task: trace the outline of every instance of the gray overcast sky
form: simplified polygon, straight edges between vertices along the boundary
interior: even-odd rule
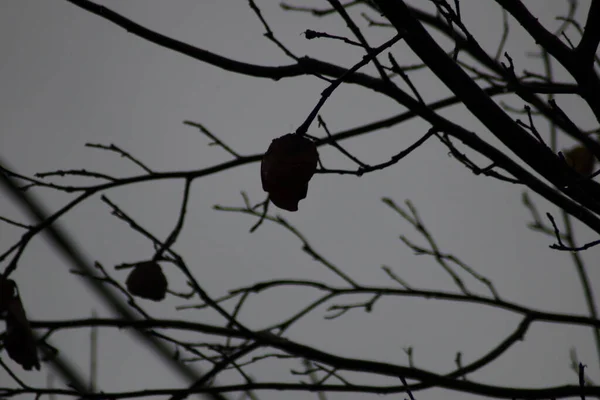
[[[277,82],[233,74],[147,42],[106,21],[61,0],[2,0],[0,7],[0,129],[2,158],[20,173],[82,168],[125,177],[144,172],[116,155],[84,147],[86,143],[117,144],[159,172],[204,168],[231,159],[222,149],[208,146],[208,139],[192,127],[181,124],[185,119],[200,122],[241,154],[263,153],[273,138],[297,129],[317,102],[325,83],[305,76]],[[384,196],[413,202],[444,252],[451,252],[492,280],[503,298],[546,311],[586,313],[584,298],[569,255],[548,250],[551,239],[527,229],[529,214],[521,204],[521,188],[474,175],[447,155],[448,150],[432,139],[397,166],[362,177],[316,175],[297,214],[276,210],[301,231],[317,249],[356,280],[365,284],[394,285],[380,267],[386,264],[416,288],[455,290],[451,280],[431,258],[417,257],[397,239],[401,233],[421,245],[422,237],[379,200]],[[477,306],[401,298],[381,300],[370,314],[356,310],[336,320],[324,321],[326,307],[320,308],[288,332],[289,338],[335,353],[402,364],[408,362],[403,348],[413,346],[416,366],[442,373],[453,369],[456,351],[462,351],[465,364],[486,353],[518,325],[518,316]],[[182,254],[201,283],[212,297],[259,281],[288,278],[318,280],[341,286],[342,281],[301,251],[301,243],[282,227],[267,223],[252,235],[247,232],[255,220],[246,216],[214,211],[212,205],[243,206],[240,191],[246,191],[254,203],[263,200],[258,164],[250,164],[195,181],[185,227],[174,249]],[[292,63],[275,45],[263,37],[264,29],[245,0],[111,1],[101,3],[156,31],[236,60],[272,66]],[[590,330],[536,323],[525,338],[492,365],[468,378],[485,383],[534,387],[577,382],[569,366],[569,348],[574,347],[593,378],[600,373]],[[95,308],[102,316],[108,313],[42,238],[36,238],[28,247],[15,274],[30,319],[84,318]],[[111,214],[97,195],[77,207],[61,220],[88,255],[108,267],[153,256],[153,247]],[[101,329],[98,387],[110,391],[172,386],[180,382],[123,332]],[[351,36],[340,17],[317,19],[307,14],[283,12],[277,2],[256,0],[278,38],[298,55],[308,55],[348,67],[361,60],[361,51],[336,41],[307,40],[300,34],[307,29]],[[104,193],[158,237],[166,239],[177,219],[183,186],[182,180],[141,184]],[[347,85],[337,89],[321,112],[334,133],[404,111],[396,103],[363,88]],[[346,148],[368,163],[381,163],[419,138],[430,127],[419,119],[342,143]],[[319,296],[306,288],[256,296],[241,315],[242,321],[257,330],[290,314]],[[502,19],[494,2],[462,1],[465,21],[486,48],[495,48],[502,32]],[[52,342],[87,374],[89,332],[53,335]],[[513,22],[507,48],[519,69],[541,71],[539,60],[526,56],[535,46]],[[206,312],[174,310],[183,300],[170,297],[162,304],[141,303],[155,316],[221,323],[217,316]],[[415,72],[415,81],[427,101],[448,95],[448,90],[428,71]],[[558,1],[526,2],[547,26],[559,26],[553,16],[566,14],[566,4]],[[251,371],[258,380],[289,379],[287,368],[301,368],[297,362],[278,368],[267,361]],[[492,136],[458,106],[441,113],[487,138]],[[564,97],[558,102],[586,128],[594,126],[576,99]],[[52,210],[68,202],[71,196],[37,188],[34,192]],[[348,168],[352,165],[331,148],[319,149],[325,167]],[[2,251],[12,245],[23,232],[4,223],[0,228]],[[17,219],[23,214],[4,195],[0,199],[0,215]],[[402,42],[393,49],[402,66],[417,61]],[[30,384],[45,385],[46,368],[42,372],[18,373]],[[591,281],[598,282],[600,273],[593,263],[599,250],[586,251]],[[372,45],[389,40],[391,30],[367,30]],[[460,394],[432,391],[416,399],[466,398]],[[172,289],[185,291],[184,278],[169,272]],[[487,293],[480,283],[465,276],[466,283],[478,293]],[[556,210],[534,195],[541,212]],[[281,398],[281,392],[258,393],[262,399]],[[577,224],[582,241],[594,237]],[[355,395],[333,394],[329,399],[362,398]],[[218,380],[223,384],[238,377],[233,372]],[[298,393],[285,398],[314,398],[314,394]],[[309,132],[322,137],[324,133],[314,124]],[[0,369],[1,385],[12,380]],[[113,276],[124,280],[127,272],[117,271]],[[515,108],[523,103],[506,98]],[[569,79],[559,68],[558,78]],[[321,1],[299,3],[321,6]],[[87,182],[66,177],[65,182]],[[352,14],[360,21],[359,9]]]

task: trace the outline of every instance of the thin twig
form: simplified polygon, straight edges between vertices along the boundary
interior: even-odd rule
[[[86,143],[85,146],[88,147],[113,152],[119,154],[120,156],[129,160],[138,166],[142,169],[149,174],[153,174],[155,172],[152,170],[139,160],[131,155],[130,153],[115,145],[111,143],[110,145],[106,145],[95,143]]]
[[[305,135],[312,122],[316,117],[321,108],[334,91],[338,87],[344,82],[344,80],[369,62],[384,50],[390,47],[401,39],[402,39],[402,35],[398,34],[363,57],[363,59],[332,82],[321,94],[320,100],[318,102],[306,119],[298,128],[295,133],[301,135]]]
[[[213,134],[203,125],[199,123],[187,120],[182,122],[185,124],[197,128],[214,142],[210,144],[213,144],[219,146],[236,158],[241,158],[242,156],[227,145],[221,140]]]

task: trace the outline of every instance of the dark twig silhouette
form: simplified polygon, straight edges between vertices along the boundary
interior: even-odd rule
[[[600,171],[595,165],[599,157],[600,87],[598,46],[600,42],[600,0],[591,0],[584,13],[580,2],[570,0],[552,31],[521,0],[495,0],[501,28],[491,49],[485,49],[469,29],[465,6],[458,0],[408,4],[402,0],[329,1],[319,9],[288,1],[279,5],[285,12],[308,18],[340,18],[347,33],[303,29],[303,39],[324,42],[363,53],[348,65],[338,65],[309,56],[299,56],[278,37],[264,10],[275,5],[251,0],[245,6],[263,29],[265,38],[286,56],[289,64],[272,66],[239,61],[165,35],[91,0],[64,0],[83,11],[90,13],[142,40],[173,51],[169,56],[182,56],[237,74],[276,81],[300,78],[317,80],[323,87],[311,104],[311,112],[298,115],[291,142],[304,144],[310,151],[309,163],[298,155],[301,146],[289,146],[265,168],[270,189],[261,197],[242,191],[242,198],[213,206],[218,211],[249,219],[250,233],[273,228],[297,241],[308,260],[326,273],[330,281],[289,278],[255,281],[214,294],[191,266],[199,261],[177,250],[188,229],[193,185],[212,174],[271,159],[272,153],[249,154],[201,122],[183,121],[226,152],[227,161],[193,170],[158,170],[118,144],[88,143],[86,147],[121,157],[137,169],[138,175],[118,176],[76,165],[29,175],[13,169],[0,160],[0,185],[32,218],[28,224],[15,217],[0,216],[0,222],[22,233],[20,239],[6,245],[0,256],[0,282],[13,282],[33,239],[45,233],[55,250],[66,256],[72,272],[97,293],[114,316],[109,318],[29,319],[21,312],[21,336],[15,336],[16,298],[20,307],[28,301],[5,289],[0,294],[0,318],[7,321],[6,332],[0,332],[0,366],[11,382],[0,382],[0,398],[34,397],[102,399],[159,398],[184,399],[199,393],[218,400],[244,396],[254,400],[267,391],[316,393],[320,400],[328,400],[333,393],[394,394],[414,400],[428,398],[430,388],[494,398],[529,399],[600,397],[600,387],[585,365],[600,360],[600,327],[593,280],[583,256],[600,242],[600,186],[595,180]],[[391,265],[376,268],[389,284],[366,284],[337,261],[320,242],[313,240],[294,220],[277,214],[278,201],[307,163],[311,174],[376,176],[379,171],[397,168],[435,142],[456,162],[479,178],[521,193],[523,206],[531,220],[528,226],[547,240],[547,251],[568,252],[585,301],[585,314],[541,310],[508,299],[494,282],[465,256],[450,252],[430,226],[424,207],[386,197],[381,200],[401,228],[400,241],[411,251],[437,265],[448,279],[453,291],[421,288]],[[293,330],[310,317],[319,316],[325,322],[380,309],[384,301],[407,298],[482,307],[517,316],[503,337],[472,359],[458,350],[451,369],[421,369],[412,346],[405,347],[406,363],[348,356],[293,336]],[[570,384],[541,387],[521,387],[480,381],[474,374],[493,364],[533,332],[532,325],[540,324],[584,327],[593,332],[597,354],[580,360],[572,349]],[[108,329],[129,331],[160,356],[160,362],[186,379],[184,386],[117,391],[95,379],[107,342],[97,351],[97,333]],[[109,214],[151,246],[149,253],[111,268],[105,262],[88,260],[60,224],[61,217],[97,196]],[[177,214],[164,234],[157,234],[111,196],[114,189],[164,181],[179,181]],[[323,104],[336,101],[336,91],[345,84],[365,88],[393,101],[400,109],[388,117],[336,132],[330,131]],[[374,159],[359,156],[345,141],[361,136],[377,141],[377,131],[419,120],[421,124],[404,145]],[[304,303],[273,322],[259,326],[248,314],[252,301],[289,289],[302,290]],[[90,383],[50,341],[54,336],[91,328]],[[507,44],[517,25],[536,43],[534,56],[541,68],[524,71]],[[61,388],[28,385],[7,353],[27,370],[37,366],[39,350],[42,367],[48,364],[68,386]],[[452,106],[463,106],[493,138],[450,119],[444,112]],[[30,189],[63,192],[70,200],[49,214]],[[177,317],[161,315],[139,300],[149,293],[152,300],[177,299]],[[594,120],[590,128],[566,110],[565,99],[578,98]],[[439,79],[451,94],[432,100],[419,73]],[[279,371],[289,371],[287,380],[255,378],[263,363],[272,363]],[[210,322],[182,317],[184,310],[212,314]],[[323,146],[331,146],[351,168],[329,159]],[[408,47],[419,60],[402,60],[397,53],[400,45]],[[594,237],[588,243],[578,240],[578,229],[586,226]],[[558,64],[571,76],[563,83],[554,76]],[[117,275],[124,269],[136,278],[125,281]],[[182,277],[183,283],[166,282],[174,276]],[[367,384],[363,377],[377,376],[378,380]],[[308,135],[315,118],[319,125]],[[368,34],[378,32],[378,42]],[[158,281],[160,292],[153,296]]]

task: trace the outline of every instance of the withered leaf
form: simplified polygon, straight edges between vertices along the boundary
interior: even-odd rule
[[[129,292],[133,295],[143,298],[155,301],[163,300],[165,297],[168,284],[167,280],[159,264],[153,261],[147,261],[139,263],[135,266],[127,278],[126,285]]]
[[[13,280],[5,278],[4,276],[0,275],[0,316],[3,316],[7,312],[10,302],[17,294],[17,289],[16,284]]]
[[[4,339],[4,346],[10,358],[19,364],[26,370],[30,370],[33,368],[39,370],[40,366],[35,339],[20,299],[17,295],[10,302],[8,306],[6,321],[6,333]]]
[[[593,171],[595,161],[595,157],[591,151],[587,147],[583,146],[577,146],[563,152],[565,160],[569,166],[571,166],[574,170],[580,174],[585,176],[590,175]]]
[[[299,201],[306,198],[307,194],[309,181],[315,173],[318,161],[318,154],[315,144],[306,137],[290,133],[273,140],[263,158],[261,164],[261,178],[263,190],[269,193],[271,201],[278,207],[290,211],[297,211]]]

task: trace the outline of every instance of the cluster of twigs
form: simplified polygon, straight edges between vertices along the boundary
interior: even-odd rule
[[[559,106],[555,94],[579,95],[600,121],[600,80],[594,68],[600,64],[596,52],[600,38],[600,1],[592,0],[583,28],[574,18],[577,2],[573,0],[558,32],[547,31],[519,0],[495,0],[503,11],[504,30],[498,48],[491,54],[480,46],[461,18],[460,1],[432,0],[436,12],[428,12],[399,0],[352,1],[346,4],[331,0],[327,9],[310,9],[285,3],[280,6],[291,12],[308,12],[317,17],[342,17],[354,38],[307,30],[306,40],[334,40],[363,49],[365,56],[349,68],[293,53],[276,37],[254,0],[249,5],[265,28],[265,36],[294,61],[288,65],[269,67],[239,62],[157,33],[103,6],[87,0],[65,0],[155,44],[235,73],[275,80],[310,75],[327,83],[314,108],[295,131],[304,136],[316,118],[324,135],[313,138],[317,146],[332,146],[357,166],[353,169],[325,168],[321,162],[318,173],[363,175],[394,166],[428,140],[439,140],[456,160],[476,174],[523,186],[557,206],[563,221],[563,233],[550,213],[547,224],[527,194],[522,199],[534,219],[530,227],[558,241],[551,248],[570,251],[586,298],[589,316],[537,310],[503,299],[490,280],[453,253],[442,251],[411,201],[402,206],[385,197],[382,201],[423,237],[428,247],[417,245],[404,234],[399,239],[416,254],[430,256],[452,279],[457,291],[434,291],[412,286],[386,265],[382,267],[392,283],[388,286],[369,286],[360,283],[314,247],[292,223],[269,210],[269,198],[254,204],[244,192],[242,206],[214,206],[217,210],[254,216],[253,232],[264,223],[276,224],[300,241],[304,252],[342,281],[341,286],[296,279],[256,282],[213,299],[191,272],[183,256],[172,249],[185,224],[192,184],[202,177],[261,160],[262,154],[242,155],[199,122],[185,121],[230,155],[232,160],[206,168],[188,171],[158,172],[118,145],[90,143],[88,147],[117,154],[140,168],[140,175],[120,177],[84,169],[56,170],[25,177],[0,161],[2,184],[32,216],[35,223],[27,224],[2,216],[2,222],[25,230],[20,240],[0,255],[4,267],[2,277],[7,279],[20,265],[20,261],[32,239],[45,232],[56,247],[71,260],[73,273],[81,276],[110,306],[116,318],[91,318],[60,321],[29,321],[40,347],[55,349],[43,355],[70,386],[65,389],[27,386],[0,356],[0,365],[17,384],[0,384],[0,396],[4,398],[20,395],[60,395],[90,399],[166,396],[178,400],[200,392],[222,400],[233,391],[255,399],[259,390],[311,391],[324,396],[327,392],[405,393],[413,400],[416,392],[433,387],[498,398],[547,398],[600,396],[600,387],[585,377],[583,364],[572,362],[580,380],[571,385],[533,389],[489,385],[468,380],[466,376],[490,364],[523,338],[533,323],[540,322],[586,326],[593,330],[600,360],[600,324],[591,284],[579,252],[599,244],[600,240],[580,245],[575,240],[573,217],[600,235],[600,187],[592,178],[598,173],[580,174],[558,150],[558,131],[576,141],[594,156],[600,156],[600,146],[592,134],[578,127]],[[327,352],[287,339],[285,334],[299,321],[326,305],[325,319],[337,319],[356,310],[372,311],[383,298],[410,297],[475,304],[520,315],[521,320],[512,333],[478,359],[465,364],[457,353],[456,369],[442,374],[409,366],[346,357]],[[155,250],[152,261],[172,264],[188,283],[187,292],[168,291],[189,304],[179,308],[211,309],[223,318],[221,326],[152,316],[106,266],[86,259],[60,227],[60,218],[85,201],[98,194],[112,215],[150,242]],[[88,385],[50,343],[51,337],[66,330],[84,328],[124,328],[134,332],[168,364],[191,382],[186,388],[113,392]],[[112,189],[144,182],[179,179],[183,184],[180,212],[167,238],[158,238],[107,195]],[[385,95],[406,109],[402,113],[341,132],[330,132],[320,112],[322,106],[342,83],[358,85]],[[301,309],[276,324],[257,330],[248,328],[239,319],[247,300],[281,287],[299,287],[318,294]],[[345,149],[339,142],[405,122],[418,116],[429,125],[415,143],[380,160],[364,161]],[[545,73],[519,72],[504,48],[509,33],[509,15],[526,29],[541,47]],[[443,117],[438,111],[462,103],[522,162],[518,162],[477,134]],[[427,103],[411,78],[411,72],[429,68],[455,95]],[[303,369],[290,371],[294,382],[256,381],[248,370],[264,360],[293,362]],[[29,191],[34,187],[74,194],[72,200],[49,215]],[[377,46],[370,45],[351,12],[361,6],[360,18],[371,27],[389,30],[389,39]],[[416,65],[399,65],[391,47],[402,40],[423,62]],[[492,98],[510,93],[528,105],[522,110],[499,106]],[[369,385],[351,379],[348,372],[359,372],[388,378],[385,384]],[[575,84],[554,81],[551,66],[558,61],[574,78]],[[440,32],[455,44],[451,50],[444,50],[433,40],[425,26]],[[68,185],[50,180],[56,177],[84,177],[93,180],[92,184]],[[224,371],[236,371],[241,383],[221,385],[215,379]],[[465,281],[466,276],[484,285],[490,294],[476,294]],[[550,136],[540,132],[535,123],[539,117],[551,122]],[[203,339],[192,342],[178,338],[174,332],[193,332]],[[576,46],[564,32],[571,27],[582,37]],[[375,66],[375,77],[358,71],[367,64]],[[369,299],[359,303],[348,300],[359,294]],[[474,161],[473,154],[488,160],[485,166]],[[201,365],[205,371],[198,375],[189,365]],[[527,116],[526,123],[513,116]]]

